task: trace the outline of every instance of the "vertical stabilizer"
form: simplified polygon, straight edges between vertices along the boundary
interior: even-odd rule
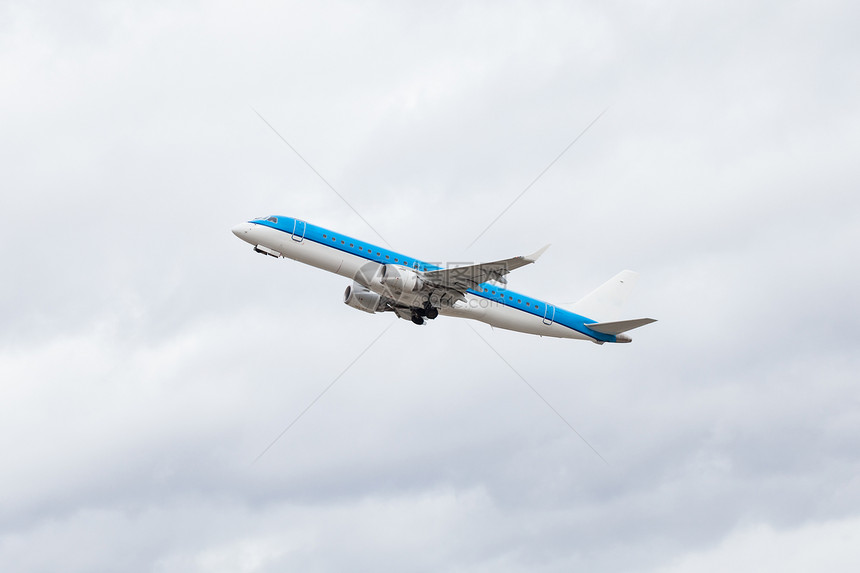
[[[619,273],[577,302],[569,309],[576,313],[601,322],[612,321],[620,318],[621,308],[638,280],[638,273],[630,270],[624,270]]]

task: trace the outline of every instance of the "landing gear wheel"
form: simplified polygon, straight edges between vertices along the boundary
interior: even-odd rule
[[[423,311],[425,316],[429,319],[434,319],[438,316],[439,312],[437,308],[435,308],[429,301],[424,303]]]
[[[416,313],[413,313],[411,317],[412,322],[417,325],[422,325],[424,324],[424,320],[421,316]]]

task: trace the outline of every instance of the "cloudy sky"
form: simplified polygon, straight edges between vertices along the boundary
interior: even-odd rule
[[[0,570],[18,572],[523,571],[856,571],[860,565],[860,301],[860,161],[860,8],[853,2],[292,2],[12,2],[0,4],[0,461]],[[261,257],[229,232],[231,225],[264,214],[290,214],[430,261],[459,262],[501,259],[553,245],[538,263],[513,273],[510,287],[560,304],[572,302],[624,267],[642,273],[627,314],[661,319],[634,333],[634,344],[613,346],[531,337],[443,317],[423,329],[387,315],[368,316],[341,303],[346,280],[294,262]],[[597,116],[599,120],[472,246],[471,241]],[[253,111],[261,113],[374,228],[368,227]],[[605,463],[529,389],[524,378],[609,462]],[[334,386],[255,463],[257,456],[334,380]]]

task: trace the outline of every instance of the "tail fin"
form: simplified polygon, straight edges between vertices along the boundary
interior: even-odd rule
[[[638,279],[638,273],[630,270],[624,270],[619,273],[577,302],[570,308],[574,313],[599,321],[612,321],[620,317],[621,308]]]

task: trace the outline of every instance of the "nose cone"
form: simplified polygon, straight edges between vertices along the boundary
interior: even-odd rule
[[[246,236],[251,226],[249,223],[245,222],[246,223],[241,223],[234,226],[231,230],[234,235],[241,239],[246,240]]]

